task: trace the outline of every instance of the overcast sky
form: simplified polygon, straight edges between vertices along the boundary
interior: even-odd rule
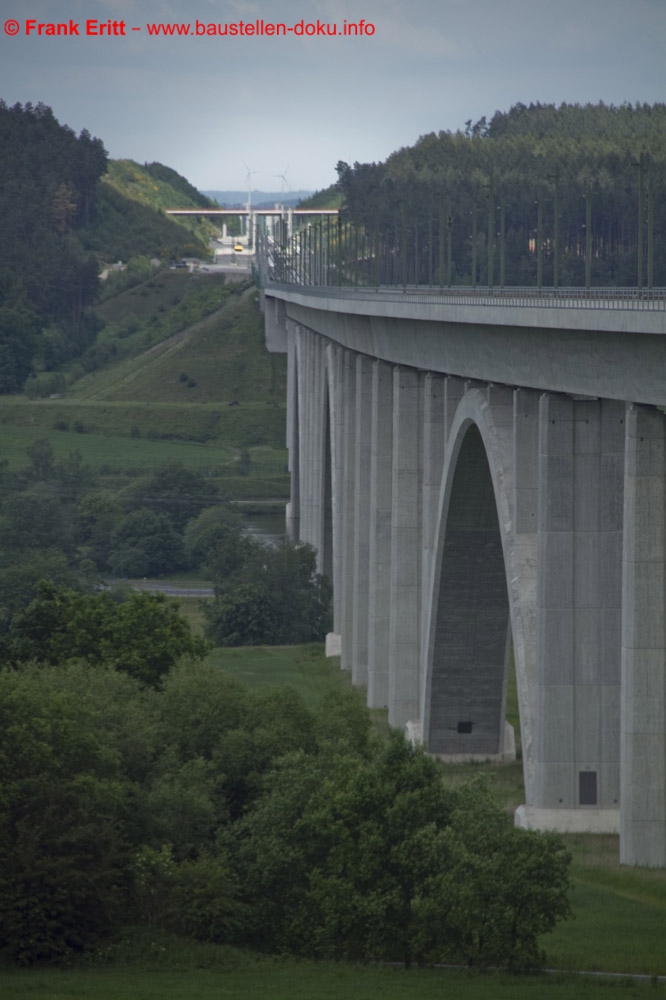
[[[8,104],[41,101],[51,106],[59,121],[101,137],[111,157],[162,162],[178,170],[200,189],[243,189],[250,168],[253,189],[280,190],[284,171],[290,188],[321,189],[334,181],[336,161],[378,161],[429,132],[456,129],[518,102],[661,102],[666,100],[666,0],[0,0],[3,29],[0,33],[0,95]],[[374,26],[374,35],[323,37],[149,37],[147,23],[219,24],[260,19],[290,26],[322,22],[343,31],[344,23],[362,20]],[[26,36],[26,20],[79,24],[79,37]],[[127,37],[85,36],[87,19],[125,21]],[[7,19],[18,21],[18,34],[7,35]]]

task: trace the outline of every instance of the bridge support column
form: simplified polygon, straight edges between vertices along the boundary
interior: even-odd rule
[[[344,481],[343,449],[345,418],[344,405],[343,350],[336,345],[328,344],[326,348],[326,363],[328,382],[330,449],[331,533],[332,550],[330,562],[330,568],[333,586],[333,636],[330,645],[337,650],[337,655],[341,655],[341,632],[343,597],[344,588],[342,570],[343,539]]]
[[[621,726],[622,765],[620,861],[628,865],[666,866],[666,634],[665,629],[666,573],[665,511],[666,505],[666,473],[665,420],[662,412],[632,406],[627,409],[625,468],[622,639],[622,703]]]
[[[537,608],[538,622],[537,671],[537,713],[538,721],[535,805],[556,816],[542,816],[535,824],[608,833],[619,823],[619,765],[620,645],[617,623],[620,617],[622,460],[623,404],[544,395],[541,399]]]
[[[369,558],[371,582],[368,609],[368,706],[374,708],[386,708],[389,700],[389,652],[391,572],[392,470],[391,456],[393,444],[393,366],[381,361],[374,361],[372,365],[371,438],[370,473],[370,529]]]
[[[287,360],[287,406],[286,419],[287,429],[288,467],[291,475],[290,486],[290,497],[286,512],[286,532],[289,539],[296,542],[299,538],[300,526],[300,486],[299,421],[299,380],[297,350],[296,346],[297,324],[287,320],[288,343]]]
[[[534,778],[536,654],[537,623],[536,618],[536,580],[539,450],[539,421],[540,393],[532,390],[516,389],[514,393],[514,435],[513,444],[514,466],[513,501],[515,531],[514,538],[516,572],[510,583],[513,593],[513,642],[519,704],[526,801],[534,801]]]
[[[347,670],[352,670],[353,654],[353,622],[355,532],[354,502],[354,480],[356,453],[356,355],[346,350],[343,355],[342,368],[342,430],[341,451],[342,473],[341,481],[342,559],[341,571],[342,583],[342,597],[340,605],[340,625],[337,630],[341,635],[341,668]]]
[[[436,542],[436,531],[440,501],[440,492],[446,447],[445,394],[446,378],[428,373],[424,379],[423,404],[423,479],[422,502],[422,549],[421,556],[422,594],[429,593],[431,575],[433,571]],[[428,643],[428,618],[422,614],[421,652],[425,649]]]
[[[316,378],[315,336],[305,328],[299,327],[297,338],[297,351],[299,371],[299,390],[298,399],[299,421],[299,459],[301,486],[300,495],[300,540],[316,545],[315,516],[315,507],[317,494],[316,485],[322,459],[321,449],[317,450],[316,417],[316,406],[318,401],[313,390]]]
[[[356,358],[355,383],[355,425],[354,488],[354,536],[352,634],[352,682],[356,685],[366,685],[368,680],[368,631],[369,588],[370,510],[371,439],[372,433],[372,361],[366,356],[359,354]]]
[[[331,509],[331,544],[330,571],[333,584],[333,632],[329,647],[336,650],[336,655],[341,655],[342,640],[340,634],[340,624],[342,620],[342,534],[343,486],[342,445],[344,421],[342,387],[343,383],[342,350],[334,344],[326,344],[326,369],[328,380]]]
[[[321,338],[311,334],[309,351],[311,372],[311,396],[310,419],[312,504],[311,509],[311,529],[305,540],[313,545],[317,554],[317,571],[321,573],[325,571],[324,563],[330,544],[326,539],[327,523],[327,506],[330,498],[327,494],[327,483],[330,490],[329,473],[330,454],[327,446],[326,435],[328,427],[328,401],[326,389],[326,371],[324,361],[324,350]]]
[[[394,369],[393,398],[392,526],[391,537],[390,647],[389,652],[389,724],[402,728],[408,721],[417,719],[419,711],[421,560],[421,478],[422,435],[421,376],[417,370],[400,367]]]

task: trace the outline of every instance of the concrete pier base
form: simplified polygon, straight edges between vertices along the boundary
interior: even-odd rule
[[[338,633],[327,633],[325,640],[325,653],[326,657],[337,657],[341,655],[341,637]]]
[[[516,810],[514,816],[515,825],[526,829],[555,832],[562,834],[602,834],[609,835],[618,834],[620,829],[620,809],[546,809],[533,806],[521,805]]]

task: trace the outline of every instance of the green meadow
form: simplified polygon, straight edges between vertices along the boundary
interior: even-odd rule
[[[39,399],[39,388],[31,387],[29,396],[4,396],[0,404],[0,456],[12,470],[28,465],[26,449],[36,439],[48,438],[57,459],[79,450],[82,459],[103,475],[141,473],[175,461],[222,478],[223,494],[238,498],[286,498],[289,493],[285,437],[286,357],[267,353],[263,341],[263,319],[258,309],[256,289],[250,285],[233,285],[214,275],[200,276],[166,270],[101,302],[97,315],[105,325],[93,347],[59,377],[49,376],[47,395]],[[34,385],[47,377],[43,372]]]
[[[155,942],[155,951],[162,947],[165,956],[156,955],[134,967],[124,963],[119,967],[0,974],[0,987],[4,1000],[181,1000],[348,1000],[439,1000],[450,997],[454,1000],[532,1000],[543,997],[549,1000],[573,1000],[578,997],[593,1000],[627,1000],[666,996],[666,986],[624,980],[612,981],[575,977],[514,977],[433,969],[399,969],[266,959],[235,955],[223,947],[174,945],[173,941]]]

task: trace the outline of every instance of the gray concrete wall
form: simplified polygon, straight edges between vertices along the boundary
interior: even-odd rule
[[[395,367],[393,375],[393,385],[391,565],[389,617],[389,723],[395,726],[402,726],[419,716],[419,675],[421,644],[421,541],[422,441],[423,427],[422,388],[423,376],[413,369]]]
[[[583,309],[553,310],[518,310],[500,306],[484,308],[467,306],[388,303],[339,299],[275,292],[276,297],[284,294],[287,316],[352,350],[394,363],[429,371],[520,387],[661,405],[666,405],[666,313]]]
[[[538,737],[535,805],[544,808],[619,807],[619,745],[621,580],[624,407],[614,402],[582,401],[546,394],[541,399],[537,615]]]
[[[624,518],[622,639],[621,792],[621,860],[628,864],[666,866],[666,642],[665,627],[666,577],[665,512],[666,502],[666,459],[664,414],[631,406],[627,416]]]
[[[391,532],[393,501],[392,484],[393,426],[393,368],[384,362],[374,361],[372,367],[370,485],[369,563],[370,580],[368,608],[368,706],[375,708],[387,708],[389,699],[389,651],[391,572]]]

